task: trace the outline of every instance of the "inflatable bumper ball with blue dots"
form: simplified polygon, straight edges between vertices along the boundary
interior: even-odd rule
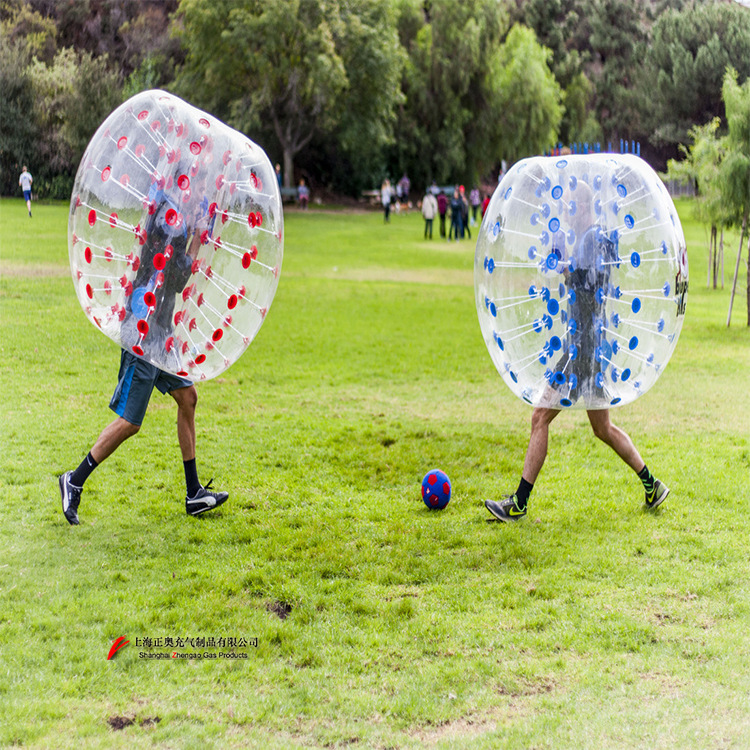
[[[674,204],[659,177],[646,162],[633,155],[596,154],[561,157],[535,157],[519,161],[507,172],[493,195],[480,230],[475,257],[475,295],[481,330],[492,359],[505,382],[518,397],[535,407],[601,409],[632,402],[654,385],[672,355],[683,324],[688,290],[688,262],[684,236]]]

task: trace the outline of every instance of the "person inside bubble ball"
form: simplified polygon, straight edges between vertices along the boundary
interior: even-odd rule
[[[564,213],[570,228],[568,236],[560,230],[553,238],[552,251],[558,258],[568,292],[568,333],[564,353],[551,371],[550,381],[532,414],[530,435],[519,486],[515,492],[499,501],[485,500],[485,506],[494,518],[504,522],[516,521],[526,516],[529,497],[547,456],[549,427],[563,408],[582,397],[587,405],[604,386],[601,379],[597,380],[602,368],[598,353],[605,344],[601,323],[605,316],[605,297],[599,290],[607,290],[612,266],[617,262],[617,238],[609,236],[595,221],[591,188],[585,182],[578,182],[576,189],[563,195]],[[654,510],[665,500],[670,491],[666,485],[652,475],[630,436],[611,422],[609,409],[591,408],[586,411],[594,435],[612,448],[617,454],[639,477],[645,490],[645,508]],[[566,248],[566,238],[573,248],[569,253]]]
[[[71,525],[79,525],[78,510],[84,484],[95,468],[113,453],[122,443],[140,430],[154,387],[164,394],[169,394],[177,404],[177,430],[186,481],[185,513],[195,516],[219,507],[228,499],[228,493],[211,491],[212,479],[204,487],[199,481],[196,463],[196,439],[195,416],[197,392],[192,381],[161,370],[123,347],[121,354],[118,381],[109,407],[117,416],[101,433],[85,458],[75,470],[66,472],[59,477],[63,514]],[[190,194],[182,193],[187,200],[180,201],[179,196],[171,195],[155,183],[150,190],[148,201],[153,210],[146,225],[146,242],[141,250],[139,269],[133,283],[134,290],[123,327],[140,316],[139,304],[147,307],[143,300],[146,290],[155,294],[154,313],[146,340],[152,339],[155,345],[164,345],[165,338],[171,331],[175,296],[183,290],[192,273],[192,264],[196,260],[205,231],[211,231],[214,217],[209,216],[205,176],[194,179]]]

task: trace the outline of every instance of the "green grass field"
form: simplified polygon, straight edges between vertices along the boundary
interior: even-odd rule
[[[633,436],[649,465],[673,490],[662,510],[644,513],[639,479],[592,435],[584,413],[565,413],[552,427],[549,457],[533,493],[528,518],[513,527],[489,522],[481,501],[516,489],[532,412],[506,389],[488,357],[473,306],[473,243],[423,242],[421,216],[399,215],[386,227],[379,213],[288,212],[281,284],[267,320],[248,352],[223,376],[198,386],[198,461],[201,477],[230,492],[229,503],[197,520],[184,514],[184,482],[172,400],[155,393],[142,431],[94,473],[85,486],[78,528],[62,517],[56,476],[77,465],[112,415],[107,406],[116,380],[119,349],[84,319],[67,269],[67,205],[36,205],[30,220],[21,199],[0,201],[0,380],[2,435],[0,466],[0,746],[42,748],[442,747],[447,748],[744,748],[750,746],[750,479],[750,338],[742,294],[730,329],[725,324],[737,243],[733,235],[726,248],[727,287],[706,289],[706,229],[692,222],[687,204],[680,205],[691,258],[691,285],[684,330],[668,369],[650,392],[612,417]],[[246,659],[143,659],[139,653],[213,653],[232,649],[185,646],[146,649],[135,644],[148,639],[247,639]],[[445,512],[429,512],[420,499],[420,479],[433,466],[449,473],[455,494]],[[111,643],[124,634],[131,643],[108,662]]]

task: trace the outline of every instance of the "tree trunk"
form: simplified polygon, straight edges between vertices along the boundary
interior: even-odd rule
[[[283,181],[284,187],[289,188],[294,187],[294,173],[293,175],[294,164],[293,159],[294,155],[292,149],[284,145],[283,150]]]
[[[746,290],[747,312],[747,324],[750,328],[750,237],[748,237],[748,250],[747,273],[747,286]]]
[[[748,213],[746,213],[743,219],[739,246],[733,282],[730,298],[729,308],[727,322],[727,327],[730,326],[733,303],[737,285],[742,251],[742,244],[744,240],[747,227],[748,217]]]
[[[724,231],[723,226],[720,234],[719,253],[719,260],[721,268],[721,288],[724,289]],[[718,272],[718,262],[717,264],[717,274]]]
[[[711,282],[712,267],[714,272],[714,288],[716,288],[716,276],[715,272],[716,262],[716,247],[717,231],[716,226],[712,224],[711,228],[709,244],[708,264],[707,275],[707,288],[710,288]]]

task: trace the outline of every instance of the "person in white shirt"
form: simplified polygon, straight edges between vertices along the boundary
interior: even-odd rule
[[[19,184],[22,188],[28,211],[30,217],[32,216],[31,207],[31,187],[33,180],[32,175],[28,172],[26,164],[25,166],[24,164],[22,172],[19,178]]]
[[[429,238],[432,239],[432,229],[433,221],[438,212],[437,200],[432,192],[428,189],[422,201],[422,214],[425,220],[425,226],[424,237],[426,240],[429,230]]]

